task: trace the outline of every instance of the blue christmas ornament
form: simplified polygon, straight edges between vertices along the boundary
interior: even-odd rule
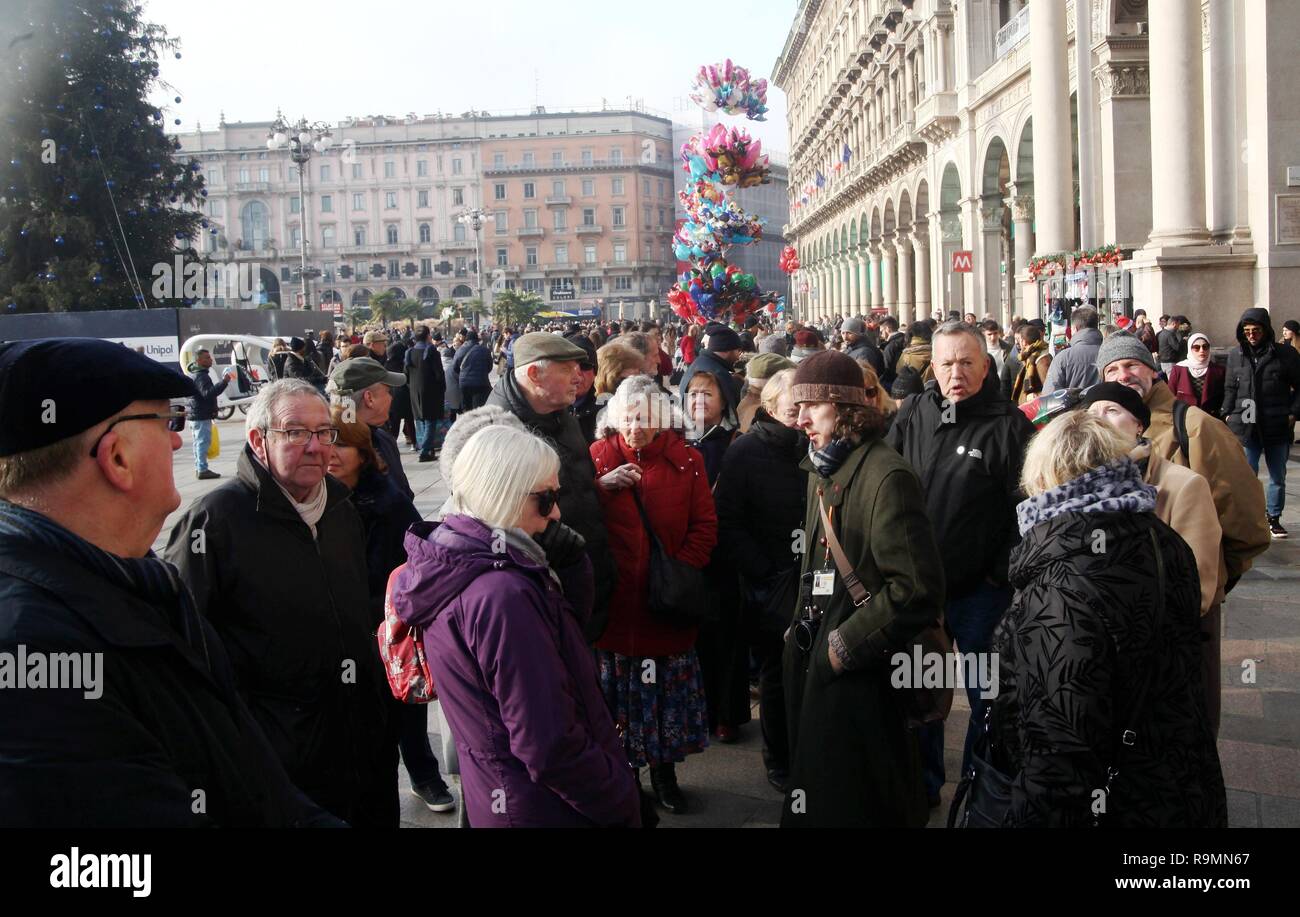
[[[106,182],[107,187],[111,189],[117,186],[115,180],[109,179]]]
[[[23,227],[19,232],[20,237],[27,237],[29,234],[29,230]]]
[[[56,105],[56,111],[60,112],[64,112],[65,110],[65,106],[61,103]]]
[[[205,188],[200,190],[200,195],[204,197],[208,196],[208,192]]]
[[[68,201],[74,203],[79,202],[79,194],[73,193],[68,195]]]
[[[95,284],[99,284],[104,280],[101,274],[96,274],[91,277],[91,282]]]
[[[178,126],[181,124],[181,119],[177,118],[175,119],[174,120],[174,124]]]
[[[65,242],[64,238],[60,235],[55,237],[53,241],[57,245],[63,245]]]
[[[101,104],[95,104],[92,109],[97,112],[100,112],[104,111],[104,106]]]
[[[174,101],[178,104],[180,104],[182,100],[180,96],[175,96]]]
[[[175,58],[179,60],[182,56],[180,52],[176,52],[175,54]]]

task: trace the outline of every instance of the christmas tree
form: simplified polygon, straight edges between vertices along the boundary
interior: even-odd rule
[[[142,7],[128,0],[9,0],[0,35],[0,314],[188,305],[179,298],[155,298],[153,265],[198,260],[198,253],[177,246],[206,230],[206,222],[197,209],[206,195],[198,163],[175,159],[180,143],[164,133],[165,113],[148,102],[149,89],[158,81],[160,57],[180,52],[162,26],[142,21]]]

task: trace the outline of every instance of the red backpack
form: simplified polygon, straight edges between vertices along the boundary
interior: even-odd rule
[[[392,600],[394,582],[406,565],[402,564],[390,574],[386,591],[384,606],[385,618],[377,633],[379,652],[391,692],[395,698],[405,703],[422,704],[438,698],[424,651],[422,627],[407,625],[394,611]]]

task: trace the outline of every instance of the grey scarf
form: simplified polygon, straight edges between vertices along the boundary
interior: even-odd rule
[[[1101,466],[1059,486],[1022,502],[1016,507],[1020,535],[1024,535],[1037,524],[1067,513],[1128,512],[1153,512],[1156,505],[1157,488],[1143,482],[1141,468],[1132,458],[1125,457],[1107,465]]]

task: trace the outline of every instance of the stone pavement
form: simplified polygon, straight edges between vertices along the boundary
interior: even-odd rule
[[[1223,713],[1219,747],[1228,795],[1230,824],[1234,827],[1300,827],[1300,453],[1293,452],[1288,483],[1288,505],[1282,519],[1294,537],[1274,542],[1237,586],[1225,606],[1222,654]],[[755,708],[755,721],[741,729],[741,740],[733,745],[715,745],[678,767],[679,780],[694,807],[690,815],[679,817],[664,815],[661,827],[771,827],[779,823],[782,800],[765,780]],[[436,463],[419,464],[414,453],[403,451],[403,466],[416,493],[416,506],[427,518],[443,501],[447,494]],[[950,782],[944,788],[943,805],[932,813],[930,827],[942,826],[960,767],[961,744],[968,709],[959,691],[946,733],[946,764]],[[399,769],[402,786],[402,821],[406,827],[454,827],[456,815],[430,813],[410,792],[405,769]],[[184,506],[223,481],[195,481],[189,432],[173,463]],[[210,466],[229,479],[243,442],[243,418],[237,412],[233,419],[219,424],[223,452]],[[1242,661],[1254,659],[1255,683],[1243,683]],[[180,509],[166,523],[154,548],[161,550]],[[429,719],[434,750],[441,747],[435,734],[437,719],[431,710]]]

